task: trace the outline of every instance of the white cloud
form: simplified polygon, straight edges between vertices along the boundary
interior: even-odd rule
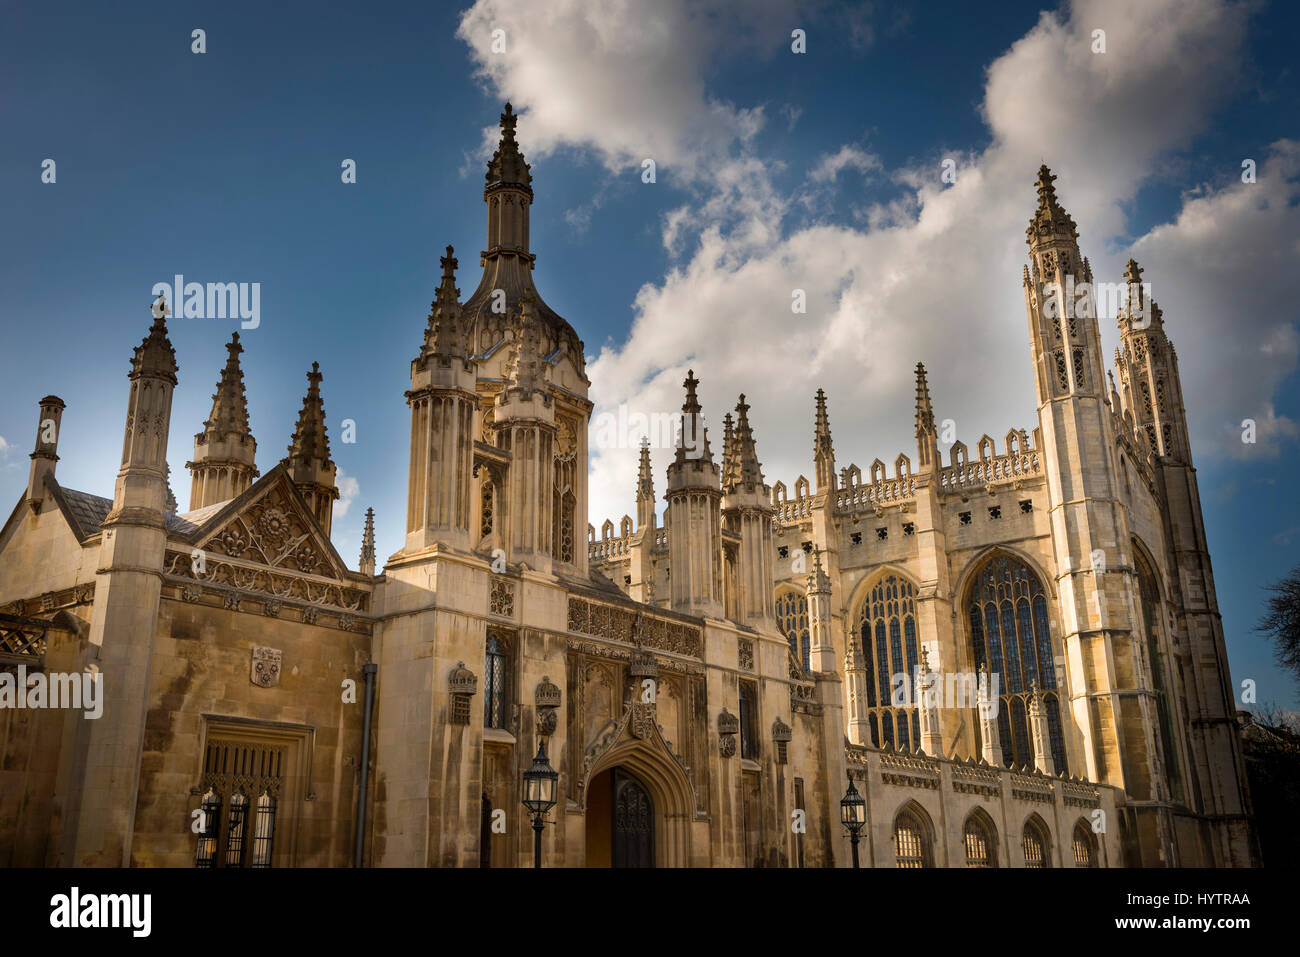
[[[1133,4],[1127,0],[1082,0],[1061,13],[1043,13],[1034,27],[988,68],[982,114],[991,134],[988,148],[959,160],[956,185],[940,183],[940,153],[891,174],[901,195],[855,212],[857,226],[812,225],[784,231],[779,224],[794,198],[773,188],[776,159],[753,152],[763,110],[711,98],[704,83],[727,40],[726,30],[693,22],[686,0],[643,6],[580,0],[525,14],[503,0],[481,0],[462,20],[461,34],[474,49],[487,81],[528,109],[526,148],[589,147],[612,172],[650,155],[676,170],[693,197],[663,218],[663,241],[676,260],[667,275],[640,288],[627,341],[605,346],[588,369],[598,409],[666,411],[680,407],[685,369],[694,367],[718,452],[721,415],[744,391],[769,482],[811,472],[812,395],[820,385],[827,389],[839,466],[915,453],[912,434],[913,366],[925,361],[939,418],[953,418],[965,442],[1036,422],[1021,280],[1025,227],[1034,209],[1033,178],[1041,161],[1054,167],[1060,199],[1075,218],[1098,279],[1120,280],[1130,203],[1173,152],[1189,144],[1232,90],[1247,18],[1241,7],[1218,0]],[[1230,187],[1187,198],[1183,215],[1135,244],[1178,349],[1196,436],[1250,409],[1279,436],[1291,427],[1268,404],[1277,383],[1296,363],[1294,309],[1279,299],[1288,276],[1258,249],[1294,250],[1297,214],[1284,170],[1286,147],[1280,147],[1253,194]],[[590,464],[592,524],[628,512],[635,478],[635,450],[595,450]],[[492,60],[484,39],[494,24],[519,27],[513,55]],[[1224,368],[1218,337],[1231,315],[1245,369]],[[848,145],[815,167],[824,178],[866,162]],[[1091,54],[1091,31],[1106,28],[1108,53]],[[1237,269],[1206,268],[1201,255],[1226,255]],[[795,288],[808,293],[807,314],[790,312]],[[653,456],[660,492],[668,454]],[[1193,378],[1218,376],[1220,395]],[[1114,346],[1113,324],[1103,322],[1103,337]]]
[[[1237,177],[1219,189],[1206,187],[1186,197],[1175,222],[1156,226],[1132,245],[1132,252],[1152,280],[1152,297],[1160,304],[1179,355],[1185,402],[1194,431],[1193,440],[1245,459],[1278,455],[1281,442],[1300,436],[1300,425],[1273,408],[1275,386],[1295,368],[1300,355],[1300,335],[1296,327],[1297,309],[1295,265],[1300,254],[1300,141],[1284,140],[1272,145],[1259,167],[1257,183],[1245,184]],[[1256,443],[1243,444],[1241,422],[1248,418],[1256,422]]]
[[[809,180],[818,183],[833,182],[844,169],[853,169],[864,174],[883,168],[879,158],[865,150],[846,144],[835,153],[822,156],[818,163],[808,175]]]
[[[359,485],[356,478],[346,474],[343,469],[339,468],[336,474],[336,484],[340,494],[333,507],[333,518],[337,519],[345,517],[350,507],[359,492]]]

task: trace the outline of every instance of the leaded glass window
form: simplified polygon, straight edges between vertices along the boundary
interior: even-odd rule
[[[1046,592],[1040,580],[1022,559],[1000,553],[989,559],[974,576],[965,603],[973,659],[979,672],[986,668],[997,681],[999,695],[997,723],[1003,762],[1008,767],[1032,767],[1036,765],[1028,717],[1029,697],[1035,690],[1043,702],[1054,771],[1068,774],[1061,710],[1052,650]],[[977,748],[981,747],[979,721],[975,722]]]
[[[1049,866],[1047,851],[1048,842],[1045,829],[1032,817],[1025,825],[1023,833],[1023,849],[1026,868],[1045,868]]]
[[[909,807],[900,812],[895,821],[893,836],[897,868],[921,868],[933,866],[928,826],[919,813]]]
[[[486,727],[492,728],[505,729],[506,725],[508,689],[509,685],[507,648],[504,641],[496,635],[490,633],[487,638],[485,676],[485,711],[484,722]]]
[[[805,672],[811,671],[810,664],[810,636],[808,603],[806,597],[794,591],[785,591],[776,597],[776,614],[779,628],[786,638]]]
[[[871,589],[859,612],[859,631],[864,662],[867,670],[867,717],[873,746],[912,750],[920,746],[919,716],[914,705],[915,676],[919,663],[919,641],[915,605],[916,587],[909,581],[894,574],[880,579]],[[895,706],[893,692],[902,683],[901,705]]]
[[[1095,841],[1088,827],[1081,821],[1076,824],[1073,833],[1072,846],[1075,866],[1087,868],[1096,867]]]
[[[997,866],[992,827],[983,815],[976,812],[967,818],[963,831],[963,835],[967,867],[978,868],[989,868]]]

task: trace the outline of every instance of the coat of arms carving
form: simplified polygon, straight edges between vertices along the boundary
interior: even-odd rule
[[[655,709],[652,704],[632,704],[632,711],[629,722],[630,731],[635,737],[641,740],[647,740],[653,733],[656,725],[655,716]]]
[[[252,646],[250,681],[255,685],[263,687],[269,687],[278,686],[280,681],[282,650],[263,646]]]

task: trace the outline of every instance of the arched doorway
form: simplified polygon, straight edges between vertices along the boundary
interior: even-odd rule
[[[655,867],[655,805],[649,790],[638,778],[619,765],[595,776],[588,785],[586,817],[587,867]]]

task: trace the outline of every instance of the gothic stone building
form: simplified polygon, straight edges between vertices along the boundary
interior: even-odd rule
[[[850,856],[838,804],[850,778],[867,801],[862,856],[869,866],[1237,866],[1254,860],[1229,678],[1174,352],[1157,306],[1134,295],[1119,320],[1118,384],[1107,385],[1095,311],[1047,308],[1058,278],[1092,276],[1046,167],[1040,173],[1024,280],[1039,424],[951,448],[945,465],[923,367],[917,365],[916,455],[837,469],[826,398],[816,394],[813,481],[765,484],[744,397],[726,422],[719,461],[703,435],[694,373],[687,377],[680,444],[667,472],[663,526],[656,524],[655,481],[643,451],[634,520],[587,526],[589,391],[582,341],[536,292],[528,234],[533,191],[508,104],[486,181],[487,239],[478,287],[462,302],[450,247],[406,395],[411,419],[406,539],[378,574],[369,519],[358,569],[348,568],[329,541],[337,489],[316,365],[286,457],[262,475],[248,421],[237,334],[194,449],[189,509],[178,515],[165,460],[178,367],[161,302],[131,362],[122,458],[111,499],[63,487],[55,477],[62,400],[43,398],[28,487],[0,532],[0,661],[13,675],[98,675],[102,716],[65,708],[0,707],[0,864],[97,866],[518,866],[532,863],[532,837],[519,777],[543,742],[559,774],[559,799],[542,839],[545,866],[845,866]]]

